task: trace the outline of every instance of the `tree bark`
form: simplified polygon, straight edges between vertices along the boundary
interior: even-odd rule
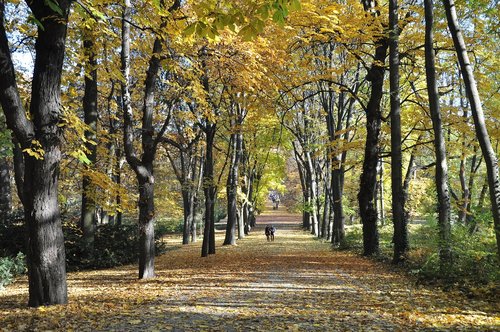
[[[142,154],[140,160],[137,156],[134,149],[133,114],[130,91],[130,32],[131,10],[130,0],[125,0],[123,11],[122,28],[122,40],[121,67],[124,79],[122,83],[122,99],[124,115],[124,147],[126,159],[136,175],[139,186],[139,218],[138,223],[140,236],[139,253],[139,279],[145,279],[154,277],[154,170],[154,162],[158,144],[170,120],[170,113],[167,115],[161,130],[154,136],[153,118],[155,101],[156,82],[160,66],[161,55],[164,41],[161,36],[156,36],[153,46],[146,73],[142,112],[142,125],[141,136]],[[179,8],[181,2],[176,0],[168,10],[170,12]],[[159,27],[163,29],[166,25],[167,21],[163,20]],[[159,5],[164,5],[162,0]]]
[[[231,159],[226,187],[227,197],[227,222],[225,238],[223,245],[236,245],[236,224],[239,224],[237,206],[238,165],[239,161],[238,143],[237,134],[233,133],[230,138],[231,150]]]
[[[85,130],[85,137],[87,141],[84,146],[87,150],[87,157],[90,162],[86,170],[90,172],[96,161],[96,151],[97,131],[98,109],[97,101],[98,99],[97,76],[97,62],[94,42],[90,30],[85,28],[83,45],[86,58],[85,67],[85,84],[83,101],[84,121],[86,125],[88,125],[90,130]],[[81,227],[86,247],[84,250],[89,257],[92,253],[94,243],[96,206],[95,197],[96,186],[92,182],[89,176],[84,173],[82,183]]]
[[[443,0],[443,4],[445,9],[449,28],[454,44],[459,62],[461,71],[475,126],[476,136],[479,142],[485,162],[487,171],[491,204],[497,244],[497,253],[500,258],[500,182],[497,156],[492,146],[485,122],[481,101],[475,80],[472,67],[467,52],[466,47],[462,33],[459,27],[454,0]]]
[[[25,199],[24,198],[24,179],[25,165],[24,158],[25,160],[24,154],[20,145],[18,141],[13,134],[12,145],[13,143],[13,154],[14,172],[14,176],[16,187],[17,194],[20,201],[24,206]]]
[[[334,169],[332,173],[332,177],[333,207],[334,220],[333,223],[332,244],[337,246],[341,244],[344,240],[345,236],[345,218],[343,210],[342,197],[343,193],[342,178],[343,169]]]
[[[67,291],[64,244],[58,199],[58,184],[59,166],[61,157],[60,144],[62,130],[58,125],[61,119],[60,87],[67,28],[67,22],[71,1],[60,0],[59,5],[62,14],[56,13],[43,1],[27,2],[34,16],[44,26],[38,28],[35,47],[36,53],[33,76],[30,108],[31,120],[27,119],[18,91],[6,33],[4,27],[4,4],[0,2],[0,69],[1,73],[0,88],[0,99],[7,121],[8,126],[14,133],[17,140],[23,149],[32,148],[43,154],[43,159],[37,159],[32,156],[25,156],[23,200],[28,237],[27,251],[29,291],[29,306],[37,307],[41,305],[62,304],[67,303]]]
[[[394,244],[393,263],[399,263],[405,260],[409,249],[407,222],[403,190],[402,158],[401,143],[401,119],[400,115],[401,111],[400,101],[399,68],[399,35],[398,4],[397,0],[389,0],[389,53],[390,75],[390,97],[391,119],[391,178],[392,200],[392,208],[394,229],[393,240]]]
[[[436,157],[436,187],[438,199],[438,212],[439,242],[439,253],[441,268],[444,269],[447,265],[451,263],[451,235],[450,212],[450,200],[448,184],[448,171],[445,140],[442,125],[439,103],[439,94],[436,79],[435,56],[433,45],[433,23],[434,19],[433,10],[433,0],[424,0],[425,10],[426,31],[425,36],[425,51],[426,73],[427,87],[429,99],[429,104],[435,137],[434,142]]]
[[[139,166],[137,175],[139,186],[139,241],[139,278],[144,279],[151,278],[155,276],[154,269],[155,246],[154,231],[154,187],[153,166],[153,162],[147,163],[149,164]]]
[[[216,189],[214,181],[214,172],[213,147],[216,129],[216,124],[208,124],[205,132],[206,138],[206,153],[205,158],[203,182],[205,198],[205,216],[204,233],[202,245],[202,251],[201,256],[206,257],[210,254],[215,254],[215,230],[214,226],[215,214],[215,209]]]
[[[331,164],[329,160],[330,158],[327,156],[325,167],[324,190],[324,197],[325,197],[324,201],[322,218],[320,235],[323,239],[328,237],[328,230],[329,218],[331,206],[332,196],[331,198],[332,193],[331,186]],[[327,154],[329,155],[331,154],[330,149],[327,149]]]
[[[306,160],[305,166],[306,170],[306,177],[308,185],[309,193],[309,206],[311,210],[310,212],[311,222],[311,234],[318,236],[319,230],[319,223],[317,211],[317,205],[316,203],[318,199],[317,196],[317,178],[315,169],[313,163],[312,157],[310,152],[306,150],[305,154]]]
[[[366,110],[366,128],[367,132],[366,139],[362,173],[360,183],[360,190],[358,194],[358,200],[360,211],[360,215],[363,226],[363,239],[364,255],[369,256],[378,253],[379,249],[379,237],[377,225],[377,215],[376,202],[374,201],[376,188],[377,176],[377,166],[380,147],[379,147],[381,120],[381,103],[383,88],[385,69],[384,65],[388,47],[388,42],[387,37],[381,37],[376,41],[375,60],[367,75],[367,80],[371,82],[371,89],[370,98]]]
[[[0,149],[0,221],[5,222],[10,214],[12,209],[11,183],[10,170],[10,166],[6,154],[6,149]]]
[[[183,215],[184,219],[183,224],[184,225],[183,230],[183,239],[182,244],[189,244],[190,238],[190,234],[192,218],[192,202],[193,200],[191,191],[183,186],[183,188],[181,191],[183,202]]]

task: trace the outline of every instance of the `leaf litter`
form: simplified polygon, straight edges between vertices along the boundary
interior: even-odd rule
[[[472,331],[500,331],[500,303],[467,298],[460,293],[446,292],[434,287],[418,285],[406,275],[389,269],[386,265],[366,259],[345,251],[332,251],[329,243],[314,239],[309,233],[300,230],[300,217],[273,210],[258,218],[257,228],[235,246],[222,246],[223,233],[217,233],[217,253],[207,258],[200,258],[200,243],[187,245],[156,258],[156,277],[148,280],[137,280],[137,267],[133,265],[104,270],[68,273],[69,304],[36,308],[27,308],[27,278],[20,278],[0,293],[0,331],[278,331]],[[271,222],[278,228],[275,242],[267,242],[262,229]],[[179,239],[168,239],[168,244],[178,246]]]

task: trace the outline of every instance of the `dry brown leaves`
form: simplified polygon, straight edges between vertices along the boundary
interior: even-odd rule
[[[478,330],[483,331],[500,329],[499,305],[467,299],[458,294],[442,292],[438,289],[417,286],[408,278],[395,272],[389,272],[388,267],[345,252],[331,251],[329,244],[316,240],[298,228],[299,218],[291,215],[280,215],[274,212],[259,219],[259,227],[235,247],[218,246],[216,255],[201,259],[199,244],[185,246],[157,258],[156,265],[157,277],[151,280],[141,281],[136,279],[137,271],[135,266],[96,271],[70,273],[68,277],[70,304],[63,306],[42,307],[37,309],[27,308],[27,279],[21,279],[0,293],[0,331],[44,331],[49,330],[72,331],[246,331],[250,330],[263,331],[285,330],[296,331],[345,331]],[[262,230],[265,225],[271,222],[277,226],[276,242],[267,242]],[[222,244],[222,232],[217,243]]]

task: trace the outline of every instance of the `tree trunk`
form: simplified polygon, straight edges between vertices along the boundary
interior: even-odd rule
[[[306,178],[306,174],[305,167],[299,152],[294,142],[293,144],[294,152],[294,156],[297,164],[301,186],[303,194],[303,205],[302,210],[303,220],[302,225],[303,229],[309,229],[310,225],[310,216],[308,204],[309,200],[308,180]]]
[[[227,222],[225,238],[223,245],[236,245],[236,227],[237,223],[239,228],[239,221],[237,207],[237,205],[238,165],[239,161],[238,154],[238,149],[237,134],[231,134],[230,142],[231,146],[231,159],[227,181],[226,189],[227,195]]]
[[[4,27],[4,4],[0,2],[0,61],[2,65],[0,69],[0,99],[8,126],[13,132],[22,149],[31,149],[43,154],[43,160],[27,155],[25,161],[23,202],[28,235],[27,254],[28,261],[29,305],[35,307],[42,305],[59,304],[67,303],[67,292],[64,242],[58,202],[58,184],[59,166],[61,157],[60,144],[62,130],[58,125],[61,119],[60,89],[62,68],[64,56],[68,14],[71,1],[60,0],[59,5],[62,14],[55,13],[44,1],[33,1],[28,3],[34,16],[39,22],[43,22],[43,28],[39,27],[35,46],[36,56],[33,75],[30,108],[31,120],[27,119],[17,88],[7,37]]]
[[[320,236],[323,238],[327,238],[328,234],[328,229],[329,217],[331,206],[330,202],[332,201],[331,193],[332,195],[331,186],[331,164],[328,157],[327,158],[325,168],[325,173],[326,175],[324,179],[324,201]],[[330,154],[330,149],[327,149],[327,153]]]
[[[405,210],[405,202],[403,198],[403,187],[401,135],[401,119],[400,115],[401,111],[400,103],[399,66],[399,41],[398,4],[397,0],[389,0],[389,53],[390,75],[390,97],[391,119],[391,178],[392,200],[392,206],[394,230],[393,238],[394,246],[393,263],[399,263],[405,260],[409,249],[407,222]]]
[[[370,98],[366,110],[366,129],[367,131],[363,164],[363,169],[360,182],[360,190],[358,194],[358,200],[360,211],[360,215],[363,226],[363,239],[364,255],[369,256],[379,252],[379,237],[377,225],[377,214],[376,203],[374,200],[375,196],[377,177],[377,165],[379,157],[379,147],[381,120],[381,102],[383,90],[385,67],[385,62],[388,46],[388,41],[386,37],[380,37],[376,44],[375,59],[367,75],[367,80],[371,82],[371,89]]]
[[[332,173],[332,181],[333,203],[333,210],[334,218],[333,223],[332,244],[337,246],[341,244],[344,240],[345,236],[345,218],[343,210],[342,197],[343,194],[342,183],[341,184],[343,169],[334,169]]]
[[[244,212],[242,208],[240,207],[241,208],[237,210],[238,224],[238,239],[242,239],[246,236],[244,218]]]
[[[205,216],[204,233],[202,245],[202,251],[201,256],[206,257],[210,254],[215,254],[215,230],[214,226],[215,214],[215,209],[216,189],[214,181],[214,174],[213,147],[216,129],[216,124],[207,124],[208,127],[205,133],[206,135],[206,151],[203,182],[205,198]]]
[[[10,151],[10,146],[6,145],[0,145],[0,223],[5,222],[11,213],[12,209],[11,180],[11,167],[8,159],[8,155]],[[7,132],[7,129],[4,122],[3,114],[0,113],[0,134]]]
[[[448,172],[445,140],[442,125],[439,103],[439,94],[436,80],[435,55],[433,45],[433,22],[434,18],[433,11],[433,0],[425,0],[425,19],[426,23],[425,46],[426,77],[429,100],[429,104],[435,137],[434,142],[436,157],[436,187],[438,199],[438,207],[439,247],[439,255],[442,270],[451,262],[451,244],[450,205],[450,200],[448,184]]]
[[[17,139],[14,136],[12,140],[13,146],[13,152],[14,172],[14,176],[16,187],[17,194],[20,201],[24,206],[25,199],[24,198],[24,181],[25,163],[24,158],[25,160],[24,154],[20,145]]]
[[[85,137],[87,141],[84,145],[88,151],[87,156],[89,163],[87,170],[89,172],[94,165],[96,160],[96,147],[97,133],[98,106],[97,103],[98,96],[97,79],[97,62],[92,32],[85,28],[83,45],[86,58],[85,67],[85,84],[83,101],[84,121],[86,125],[88,125],[90,130],[85,131]],[[94,244],[96,206],[95,197],[96,186],[92,182],[89,176],[84,173],[82,183],[81,227],[86,247],[84,250],[89,257],[92,253]]]
[[[137,174],[139,185],[139,233],[140,237],[139,244],[139,279],[145,279],[154,277],[154,264],[155,250],[154,227],[154,188],[153,165],[152,162],[148,165],[140,166],[139,168],[140,174]]]
[[[492,146],[485,122],[481,101],[475,80],[472,67],[470,63],[462,33],[459,27],[454,0],[443,0],[450,32],[453,39],[463,78],[467,95],[471,109],[475,127],[476,135],[480,145],[485,162],[487,171],[491,204],[497,244],[497,254],[500,258],[500,182],[497,157],[495,152]]]
[[[10,170],[10,166],[8,160],[6,156],[6,149],[0,149],[0,221],[5,222],[10,214],[12,209],[11,183]]]
[[[204,178],[204,163],[203,158],[199,158],[199,163],[198,182],[195,193],[192,200],[192,210],[193,218],[191,232],[191,242],[197,242],[197,223],[203,218],[199,217],[202,213],[198,213],[199,207],[199,202],[198,198],[202,187],[202,182]]]
[[[311,222],[311,234],[318,236],[319,230],[319,224],[317,210],[317,179],[315,170],[311,154],[309,151],[305,152],[306,160],[306,165],[307,181],[309,185],[309,206],[311,210],[310,212]]]
[[[193,202],[191,190],[187,188],[185,183],[182,190],[183,208],[183,234],[183,238],[182,245],[189,244],[191,227],[192,217],[192,202]]]
[[[125,0],[123,8],[122,35],[121,68],[124,79],[122,83],[122,98],[124,117],[124,134],[123,139],[126,159],[129,164],[136,174],[139,187],[139,217],[138,224],[140,237],[139,250],[139,279],[154,278],[154,162],[158,144],[170,120],[169,112],[160,132],[154,137],[153,117],[154,113],[156,82],[160,65],[160,56],[165,41],[159,35],[155,38],[146,73],[142,112],[142,121],[141,136],[142,154],[140,160],[136,154],[134,144],[133,111],[130,90],[130,30],[131,8],[130,0]],[[173,5],[169,8],[169,12],[179,7],[179,1],[175,1]],[[162,21],[160,27],[165,28],[166,21]]]
[[[37,159],[31,156],[25,158],[25,168],[24,191],[26,200],[25,213],[25,219],[28,231],[28,253],[29,305],[33,307],[49,304],[67,304],[67,291],[64,241],[60,216],[58,197],[58,180],[61,155],[60,147],[61,131],[58,125],[61,114],[60,89],[67,27],[61,21],[66,22],[70,5],[70,1],[59,1],[59,5],[65,16],[60,17],[41,1],[31,3],[31,9],[39,21],[43,22],[44,29],[38,27],[38,36],[35,44],[36,56],[33,77],[30,109],[35,127],[35,138],[40,144],[44,152],[43,159]]]

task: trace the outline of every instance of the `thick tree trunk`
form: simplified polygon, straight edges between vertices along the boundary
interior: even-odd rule
[[[44,29],[39,28],[35,46],[36,52],[36,58],[34,68],[30,109],[35,127],[35,138],[40,144],[44,152],[43,159],[37,159],[33,157],[25,157],[25,178],[24,182],[25,206],[25,219],[28,231],[28,253],[29,305],[34,307],[49,304],[60,304],[67,303],[67,291],[64,241],[59,209],[58,194],[58,180],[61,155],[60,147],[61,131],[58,125],[61,113],[60,91],[62,68],[65,49],[66,23],[70,5],[69,1],[59,1],[59,5],[65,16],[60,17],[41,1],[36,1],[30,5],[34,14],[44,24]]]
[[[70,1],[60,0],[59,4],[62,14],[55,13],[44,1],[33,1],[28,3],[35,18],[44,24],[39,28],[35,46],[36,54],[33,76],[30,107],[31,120],[27,119],[17,88],[7,37],[4,27],[4,4],[0,2],[0,77],[0,99],[8,126],[14,133],[23,150],[31,148],[39,152],[43,149],[43,159],[37,159],[29,155],[25,158],[23,201],[28,237],[27,249],[29,292],[29,306],[35,306],[67,303],[67,293],[64,244],[58,201],[58,184],[59,166],[61,157],[60,142],[62,131],[59,125],[61,117],[60,87]]]
[[[444,268],[451,263],[451,235],[450,212],[450,200],[448,184],[448,172],[445,141],[442,125],[439,103],[439,96],[436,78],[435,59],[435,55],[433,45],[433,22],[434,18],[433,11],[433,0],[425,0],[425,19],[426,23],[425,46],[426,77],[429,100],[429,104],[435,137],[434,142],[436,157],[436,187],[438,199],[438,207],[439,247],[439,253],[441,268]]]
[[[97,124],[98,114],[97,101],[98,97],[97,78],[97,61],[95,51],[95,47],[91,32],[87,28],[84,32],[85,38],[83,42],[86,59],[85,67],[85,85],[83,101],[84,121],[89,127],[90,130],[84,132],[87,140],[85,146],[88,151],[86,156],[90,162],[88,170],[92,168],[96,160],[96,145],[92,142],[96,143],[97,137]],[[93,250],[95,229],[96,219],[95,221],[96,210],[95,195],[96,187],[92,182],[89,176],[84,174],[82,182],[82,200],[80,225],[86,246],[85,250],[87,255],[90,256]]]
[[[401,135],[401,119],[400,115],[401,111],[400,103],[399,64],[399,41],[398,4],[397,0],[389,0],[389,53],[390,75],[391,135],[391,178],[392,200],[392,209],[394,229],[393,240],[394,246],[393,263],[398,263],[405,260],[409,249],[407,222],[405,210],[405,202],[403,198],[403,187]]]
[[[148,165],[138,167],[140,174],[137,174],[139,185],[139,233],[140,237],[139,246],[139,279],[145,279],[154,277],[154,264],[155,250],[154,227],[154,218],[155,214],[154,209],[154,187],[153,164],[152,162]]]
[[[466,47],[462,33],[459,27],[454,0],[443,0],[449,28],[454,44],[459,62],[463,79],[473,118],[475,127],[476,135],[479,142],[486,165],[494,224],[497,243],[497,254],[500,258],[500,185],[499,170],[497,156],[492,146],[485,122],[481,101],[475,80],[472,67],[467,52]]]
[[[379,237],[377,225],[377,211],[376,207],[375,196],[377,177],[377,167],[380,145],[379,147],[381,120],[381,102],[383,90],[385,67],[385,62],[388,46],[388,41],[386,37],[380,37],[376,44],[375,59],[367,75],[367,80],[371,82],[371,92],[369,101],[366,110],[366,129],[367,131],[363,164],[363,169],[360,182],[360,190],[358,194],[358,200],[360,211],[360,215],[363,226],[363,237],[364,255],[369,256],[379,252]]]

